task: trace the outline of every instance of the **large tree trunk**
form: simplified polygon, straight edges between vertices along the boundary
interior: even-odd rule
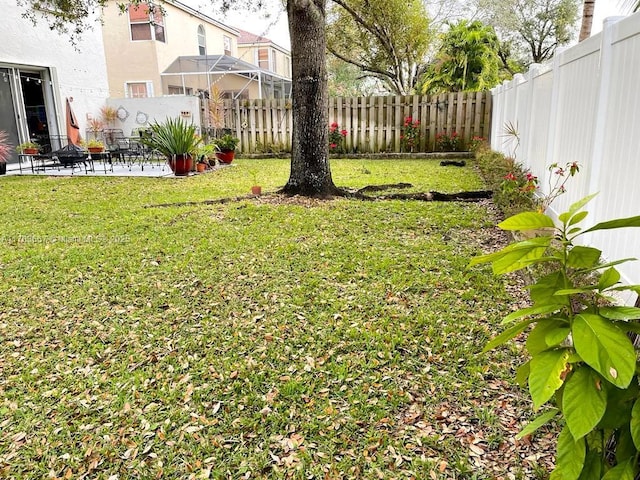
[[[326,0],[287,0],[287,10],[291,42],[292,66],[293,127],[292,138],[292,153],[290,177],[282,192],[290,195],[317,196],[329,196],[342,193],[334,184],[331,175],[328,158],[328,83],[326,67],[325,6]]]
[[[584,0],[582,17],[581,28],[579,36],[579,42],[580,42],[590,37],[591,33],[595,4],[595,0]]]

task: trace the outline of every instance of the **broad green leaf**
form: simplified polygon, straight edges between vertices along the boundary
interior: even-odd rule
[[[535,230],[541,228],[554,228],[555,224],[551,218],[541,213],[529,211],[531,212],[523,212],[509,218],[498,224],[498,227],[504,230],[517,231]]]
[[[526,344],[526,348],[531,355],[535,355],[561,343],[567,336],[569,332],[569,323],[558,318],[540,320],[527,337]]]
[[[639,333],[640,335],[640,323],[624,321],[619,321],[615,322],[616,326],[625,332],[632,332]]]
[[[572,436],[566,425],[559,435],[557,444],[556,467],[561,475],[562,480],[577,480],[582,472],[584,466],[586,455],[586,447],[584,438],[581,438],[576,441]]]
[[[511,327],[500,334],[487,343],[482,352],[485,353],[515,337],[527,328],[527,326],[536,321],[535,319],[530,319],[519,323]]]
[[[583,470],[578,480],[601,480],[602,473],[603,469],[603,464],[601,456],[598,452],[593,451],[589,451],[586,456],[585,463]]]
[[[567,236],[571,236],[581,231],[581,228],[578,228],[576,227],[571,229],[567,232]]]
[[[559,309],[557,305],[544,305],[539,307],[529,307],[515,311],[505,317],[501,323],[504,324],[508,323],[512,321],[526,316],[541,315],[554,312]]]
[[[635,475],[635,471],[633,463],[633,459],[629,459],[629,460],[619,464],[614,467],[605,474],[602,478],[602,480],[634,480]]]
[[[546,424],[554,418],[559,412],[558,408],[553,408],[543,413],[530,422],[516,435],[516,439],[521,439],[526,436],[531,434],[541,427]]]
[[[530,291],[531,298],[535,306],[550,305],[556,305],[560,308],[569,305],[569,298],[561,296],[554,296],[555,292],[567,286],[567,282],[562,273],[558,271],[540,278],[536,283],[528,287]]]
[[[582,270],[582,272],[587,273],[594,271],[599,270],[613,266],[628,262],[637,260],[637,258],[624,258],[626,259],[622,259],[604,264],[598,265],[588,269]]]
[[[632,227],[640,227],[640,216],[633,216],[635,217],[630,217],[603,222],[599,223],[583,232],[584,233],[600,230],[621,228]]]
[[[549,237],[539,237],[511,244],[496,252],[475,257],[470,260],[468,267],[484,263],[494,263],[502,260],[506,257],[512,258],[515,251],[517,256],[525,256],[532,250],[539,249],[542,247],[546,247],[550,244],[551,238]],[[494,267],[494,273],[500,273],[496,272]],[[537,255],[540,257],[543,255]]]
[[[619,282],[621,277],[619,272],[614,268],[609,268],[604,271],[601,275],[599,279],[598,286],[599,290],[604,290],[613,286]]]
[[[631,416],[630,429],[634,445],[635,445],[636,449],[640,450],[640,399],[635,401],[632,409]]]
[[[555,292],[554,291],[554,295],[561,296],[573,295],[583,293],[591,293],[594,289],[598,288],[595,286],[590,287],[581,288],[565,289],[559,290]]]
[[[624,285],[612,289],[610,290],[617,291],[633,291],[639,294],[640,294],[640,285]]]
[[[562,407],[569,429],[575,439],[581,438],[595,428],[605,413],[607,404],[606,393],[603,389],[601,379],[588,366],[580,366],[575,370],[565,384]]]
[[[571,216],[570,212],[564,212],[558,216],[558,220],[562,223],[565,224],[570,220]]]
[[[603,387],[607,392],[607,409],[603,418],[598,426],[599,429],[618,429],[631,423],[631,412],[633,404],[638,397],[639,389],[637,382],[632,382],[628,388],[622,389],[616,387],[607,382],[603,382]]]
[[[532,263],[542,259],[551,241],[551,237],[541,237],[514,244],[510,250],[492,262],[492,269],[495,274],[504,274],[524,268]]]
[[[567,266],[571,268],[590,268],[596,265],[600,258],[602,252],[596,248],[581,246],[574,246],[569,252],[567,262]]]
[[[567,359],[569,355],[569,351],[565,349],[559,350],[544,351],[534,356],[531,360],[529,380],[529,389],[535,409],[539,408],[552,397],[555,392],[563,383],[563,375],[567,366]]]
[[[552,346],[559,345],[567,338],[570,332],[569,326],[564,326],[566,327],[561,327],[553,329],[554,330],[549,331],[545,337],[545,341],[548,346]]]
[[[598,372],[607,380],[620,388],[626,388],[630,383],[635,371],[636,357],[633,345],[625,333],[620,328],[598,315],[585,313],[575,316],[572,330],[575,349],[589,366]]]
[[[589,215],[587,211],[577,212],[573,217],[572,216],[567,226],[571,226],[576,224],[580,222]]]
[[[522,388],[526,388],[528,382],[528,378],[530,373],[530,361],[528,361],[517,368],[516,375],[516,381],[518,385]]]
[[[634,443],[630,429],[630,425],[628,424],[622,427],[619,431],[616,440],[615,454],[617,463],[622,463],[636,454],[637,450]]]
[[[615,307],[602,307],[599,311],[600,315],[606,318],[616,320],[636,320],[640,319],[640,308],[635,307],[621,306]]]
[[[598,195],[598,193],[594,193],[585,197],[570,205],[568,212],[571,215],[573,215],[580,210],[594,198]]]

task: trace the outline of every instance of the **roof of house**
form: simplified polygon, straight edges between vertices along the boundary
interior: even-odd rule
[[[243,47],[259,45],[270,45],[286,54],[290,54],[289,50],[275,43],[269,38],[254,34],[250,32],[237,28],[235,29],[240,33],[237,42],[239,47]]]
[[[271,39],[258,35],[252,33],[241,29],[237,29],[239,33],[238,44],[245,44],[250,43],[248,44],[263,43],[273,43]]]

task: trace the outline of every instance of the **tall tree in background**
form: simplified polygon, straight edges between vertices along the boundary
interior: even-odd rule
[[[422,80],[422,93],[435,94],[453,91],[477,91],[491,88],[500,82],[499,72],[501,63],[499,54],[500,43],[493,28],[478,21],[470,22],[463,20],[454,25],[450,25],[449,31],[443,34],[442,43],[433,62],[429,66]]]
[[[328,83],[329,97],[351,97],[366,96],[372,94],[376,89],[376,84],[368,78],[364,78],[362,73],[359,68],[349,63],[343,61],[334,56],[329,54],[327,58]]]
[[[523,55],[527,57],[526,63],[540,63],[552,58],[557,47],[567,44],[571,40],[573,33],[573,29],[578,17],[578,0],[502,0],[479,0],[479,4],[488,23],[494,26],[502,41],[507,42],[520,49]]]
[[[336,57],[359,68],[363,73],[379,80],[392,92],[400,94],[412,93],[420,76],[431,45],[432,36],[429,19],[423,4],[420,0],[333,0],[334,6],[331,11],[327,32],[328,50]]]
[[[594,11],[595,7],[595,0],[584,0],[583,7],[580,32],[579,37],[579,43],[586,39],[590,37],[592,28]]]

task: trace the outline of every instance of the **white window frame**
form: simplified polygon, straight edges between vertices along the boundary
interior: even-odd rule
[[[206,42],[206,31],[203,25],[201,24],[200,24],[197,29],[198,52],[198,55],[206,55],[207,53]]]
[[[163,28],[164,37],[163,41],[156,38],[156,34],[155,25],[157,24],[155,21],[154,13],[150,10],[148,14],[148,20],[144,22],[142,21],[132,21],[128,13],[127,12],[127,17],[129,32],[129,38],[131,42],[158,41],[162,43],[167,43],[167,32],[164,14],[160,10],[160,16],[162,20],[161,24],[157,23]],[[134,40],[132,34],[132,24],[139,25],[148,25],[150,30],[151,38],[147,39]],[[146,4],[140,3],[140,8]],[[149,6],[153,6],[150,3]]]
[[[255,51],[255,64],[260,68],[268,71],[275,72],[275,50],[271,47],[258,47]],[[264,50],[266,49],[268,53],[267,60],[267,69],[263,68],[260,64],[260,50]]]
[[[154,97],[153,85],[153,81],[143,80],[135,81],[125,81],[124,86],[125,98],[150,98]],[[129,86],[135,84],[145,84],[146,92],[148,97],[133,97],[130,93]]]
[[[223,36],[223,51],[225,55],[233,56],[232,55],[232,41],[231,37],[224,35]]]

